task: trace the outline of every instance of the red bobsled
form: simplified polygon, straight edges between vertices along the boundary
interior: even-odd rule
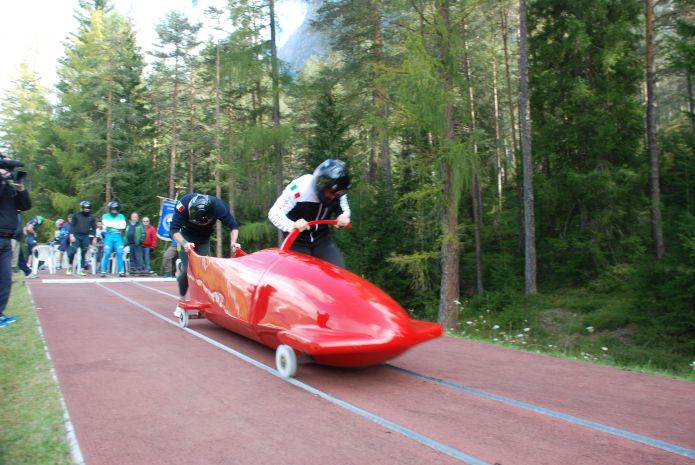
[[[440,336],[444,330],[439,324],[411,319],[399,304],[376,286],[346,270],[319,259],[289,250],[299,231],[293,230],[279,248],[266,249],[249,254],[239,251],[233,259],[200,256],[193,252],[189,254],[188,274],[190,299],[180,303],[177,310],[180,326],[187,327],[190,310],[196,317],[203,317],[222,327],[276,349],[276,367],[283,377],[292,377],[296,371],[298,353],[320,364],[344,367],[358,367],[380,364],[400,354],[417,344]],[[319,220],[308,224],[336,224],[335,220]]]

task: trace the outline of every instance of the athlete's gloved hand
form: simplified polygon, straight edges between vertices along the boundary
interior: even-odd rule
[[[350,224],[350,217],[346,215],[342,214],[336,218],[337,222],[336,227],[339,228],[345,227]]]
[[[310,226],[309,226],[307,221],[303,219],[297,219],[294,224],[294,228],[300,231],[301,232],[310,229]]]
[[[191,242],[187,242],[183,245],[184,251],[189,252],[190,252],[195,249],[195,244]]]

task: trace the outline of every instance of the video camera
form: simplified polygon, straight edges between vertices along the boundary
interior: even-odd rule
[[[3,169],[9,171],[9,175],[0,175],[0,180],[5,180],[14,179],[18,182],[21,182],[21,179],[25,177],[27,173],[20,171],[14,172],[14,169],[20,167],[24,166],[23,162],[6,158],[7,157],[0,153],[0,169]]]

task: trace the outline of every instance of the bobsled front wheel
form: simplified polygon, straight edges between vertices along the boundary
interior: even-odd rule
[[[287,345],[283,344],[277,347],[276,352],[276,367],[282,378],[291,378],[296,374],[297,366],[297,358],[294,349]]]
[[[187,327],[189,322],[189,317],[188,312],[184,309],[177,307],[175,314],[176,315],[178,319],[178,323],[179,327],[183,329]]]

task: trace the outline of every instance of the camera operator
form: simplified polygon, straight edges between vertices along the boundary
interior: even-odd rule
[[[18,224],[18,211],[25,211],[31,208],[31,202],[28,191],[23,186],[24,177],[18,173],[13,176],[14,168],[22,166],[21,162],[9,159],[0,153],[0,328],[5,327],[15,322],[17,318],[5,316],[4,314],[10,295],[12,280],[12,245],[11,241],[16,232]]]

